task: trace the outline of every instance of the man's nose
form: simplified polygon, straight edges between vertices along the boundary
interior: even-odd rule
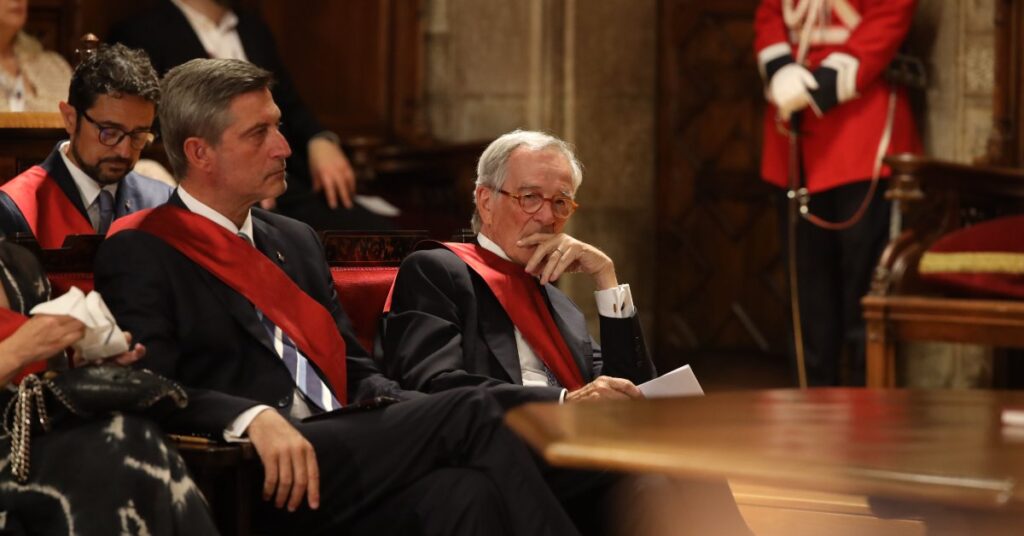
[[[289,144],[283,134],[280,130],[274,130],[274,138],[272,142],[274,144],[272,148],[272,157],[275,158],[285,159],[291,156],[292,152]]]
[[[540,209],[534,214],[534,219],[545,225],[552,225],[556,220],[553,211],[552,205],[550,201],[545,200],[541,205]]]

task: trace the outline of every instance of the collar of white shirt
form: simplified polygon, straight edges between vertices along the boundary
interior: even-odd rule
[[[179,185],[177,189],[178,196],[189,210],[210,220],[234,234],[243,233],[254,242],[253,226],[251,212],[249,210],[240,229],[228,218],[189,194],[183,185]]]
[[[507,261],[511,261],[510,257],[502,250],[502,248],[482,233],[478,233],[477,238],[480,246]]]
[[[71,142],[65,141],[59,146],[58,151],[78,190],[84,205],[87,210],[94,203],[100,192],[101,188],[99,184],[71,161],[67,154]],[[118,183],[103,186],[102,189],[109,191],[116,198]]]
[[[228,32],[235,31],[238,24],[238,18],[234,11],[229,10],[222,18],[219,23],[215,22],[199,11],[180,0],[170,0],[183,14],[193,28],[198,33],[205,31],[215,31],[223,34]]]

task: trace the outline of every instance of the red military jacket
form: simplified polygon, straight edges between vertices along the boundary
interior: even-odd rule
[[[804,64],[814,75],[820,86],[812,95],[817,106],[823,113],[819,118],[810,106],[804,110],[801,145],[805,174],[804,184],[812,193],[871,178],[888,113],[891,86],[882,76],[909,30],[915,7],[915,0],[824,0],[825,11],[809,28]],[[779,69],[797,59],[799,39],[806,20],[807,5],[815,0],[761,0],[755,16],[755,47],[759,68],[766,84]],[[775,107],[769,103],[765,113],[761,176],[771,184],[786,187],[788,183],[788,136],[780,130]],[[886,154],[922,151],[905,90],[896,87],[897,96],[891,140]],[[883,168],[881,176],[889,176],[889,169]]]

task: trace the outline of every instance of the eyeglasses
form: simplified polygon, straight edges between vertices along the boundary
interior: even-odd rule
[[[552,213],[555,218],[562,220],[568,219],[579,206],[573,199],[565,195],[560,194],[550,197],[546,197],[538,193],[513,194],[502,189],[497,189],[499,193],[517,200],[523,211],[528,214],[536,214],[546,202],[551,204]]]
[[[130,144],[133,149],[140,150],[144,148],[150,143],[154,141],[156,137],[154,133],[148,130],[136,130],[128,132],[118,127],[102,125],[89,116],[87,112],[83,111],[81,115],[98,129],[98,139],[102,145],[112,147],[117,146],[126,136],[130,138]]]

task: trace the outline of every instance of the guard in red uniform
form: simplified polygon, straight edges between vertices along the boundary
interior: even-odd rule
[[[765,120],[761,175],[769,183],[786,189],[789,179],[789,121],[793,114],[800,113],[799,137],[803,184],[809,194],[808,210],[819,218],[837,223],[855,214],[867,195],[872,199],[856,224],[841,230],[824,229],[802,219],[798,225],[796,263],[808,377],[812,385],[836,385],[844,378],[850,384],[864,383],[864,330],[859,299],[867,292],[871,274],[887,238],[890,207],[883,197],[884,185],[871,191],[871,178],[889,175],[881,160],[887,153],[920,152],[920,143],[905,90],[889,83],[883,76],[909,29],[915,9],[915,0],[761,0],[755,19],[755,49],[768,103]],[[842,374],[838,365],[845,347],[849,365],[848,374]]]

